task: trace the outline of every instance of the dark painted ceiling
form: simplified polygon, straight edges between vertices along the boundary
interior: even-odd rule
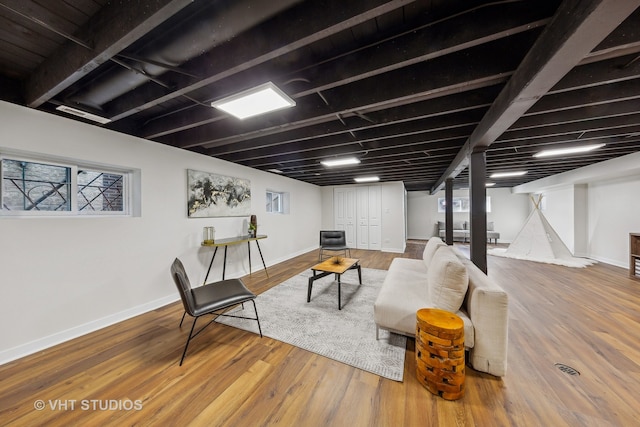
[[[322,186],[353,183],[354,176],[379,175],[382,181],[404,181],[408,190],[437,190],[447,178],[454,178],[454,187],[468,187],[470,154],[485,152],[487,176],[495,171],[528,170],[525,176],[497,181],[496,187],[513,186],[640,150],[640,0],[537,0],[525,1],[433,0],[429,1],[337,0],[313,1],[285,0],[256,1],[172,0],[127,1],[85,0],[0,0],[0,99],[263,170],[277,169],[286,176]],[[210,102],[271,80],[296,101],[296,107],[241,121],[211,108]],[[607,145],[595,152],[556,159],[539,159],[531,156],[541,149],[603,142]],[[105,126],[54,110],[60,104],[113,119]],[[360,157],[361,165],[328,170],[318,162],[324,159],[349,155]]]

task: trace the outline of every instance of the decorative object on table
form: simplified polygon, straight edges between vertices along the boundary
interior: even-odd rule
[[[359,286],[356,274],[344,276],[342,280],[344,307],[341,311],[336,310],[337,286],[329,280],[316,282],[313,304],[307,304],[301,291],[306,285],[312,273],[308,270],[258,295],[256,304],[260,309],[260,319],[263,335],[295,346],[334,360],[395,381],[402,381],[403,377],[406,351],[406,336],[380,331],[380,341],[376,340],[372,307],[387,272],[383,270],[363,268],[364,283]],[[258,334],[258,329],[255,321],[230,318],[220,318],[216,321]]]
[[[209,226],[203,228],[203,242],[206,246],[208,244],[213,244],[215,241],[215,227]]]
[[[344,259],[338,256],[336,256],[332,259],[333,264],[338,265],[342,264],[343,260]]]
[[[251,189],[250,180],[192,170],[188,170],[188,217],[211,217],[234,216],[248,216],[251,208]]]
[[[465,384],[465,360],[464,337],[464,321],[454,313],[439,309],[427,308],[418,310],[416,314],[416,372],[418,381],[432,393],[441,397],[446,400],[456,400],[464,396]]]
[[[357,270],[359,282],[362,285],[362,273],[360,264],[358,259],[344,258],[339,262],[337,264],[334,257],[311,267],[313,274],[308,280],[307,297],[307,302],[311,301],[313,282],[328,276],[333,275],[334,279],[332,283],[337,283],[338,291],[338,309],[342,310],[341,297],[341,278],[344,273],[350,270]]]
[[[250,217],[250,221],[248,227],[248,232],[249,236],[254,237],[258,236],[257,235],[257,219],[256,215],[251,215]]]

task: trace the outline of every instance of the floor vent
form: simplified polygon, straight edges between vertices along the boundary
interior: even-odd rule
[[[555,366],[561,371],[569,375],[575,376],[579,376],[580,372],[573,368],[567,365],[560,363],[556,363]]]

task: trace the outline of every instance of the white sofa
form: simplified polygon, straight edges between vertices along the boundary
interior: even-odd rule
[[[422,260],[399,258],[393,260],[378,296],[374,305],[374,317],[378,334],[380,329],[413,337],[416,329],[416,312],[422,308],[437,308],[456,313],[465,323],[465,347],[469,354],[469,362],[474,369],[497,376],[505,376],[507,366],[508,320],[508,298],[505,292],[461,253],[445,244],[437,237],[432,237],[425,247]]]

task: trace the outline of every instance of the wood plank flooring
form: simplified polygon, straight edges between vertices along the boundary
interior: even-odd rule
[[[459,401],[446,401],[429,393],[415,378],[415,341],[408,340],[403,383],[394,382],[277,341],[218,324],[212,325],[192,342],[183,367],[177,366],[189,327],[177,328],[183,309],[177,302],[0,367],[0,425],[20,426],[125,425],[293,426],[638,426],[640,410],[640,281],[629,278],[625,269],[599,264],[583,269],[577,269],[488,256],[489,275],[508,292],[510,318],[508,372],[503,379],[466,369],[466,395]],[[310,267],[318,260],[315,251],[269,268],[269,278],[261,271],[243,279],[257,294]],[[387,269],[393,257],[421,258],[424,242],[410,242],[404,255],[353,249],[352,256],[361,259],[363,267]],[[556,362],[568,365],[581,373],[572,377],[555,366]],[[38,400],[46,407],[37,411]]]

